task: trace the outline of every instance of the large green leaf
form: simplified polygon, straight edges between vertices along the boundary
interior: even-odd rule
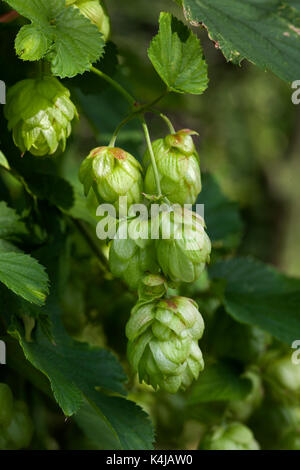
[[[300,280],[287,277],[274,269],[256,260],[245,258],[237,258],[222,262],[217,263],[210,268],[210,277],[224,279],[226,283],[224,295],[224,304],[227,311],[232,316],[238,321],[257,326],[270,333],[280,340],[289,344],[299,337],[300,333]]]
[[[20,343],[26,358],[49,379],[54,396],[66,415],[70,416],[78,413],[75,418],[83,428],[86,424],[87,414],[94,413],[93,426],[94,431],[98,430],[94,437],[101,447],[102,434],[107,428],[109,432],[105,440],[114,443],[112,448],[127,449],[148,449],[152,447],[153,437],[153,431],[150,421],[145,413],[132,402],[121,396],[125,394],[123,383],[126,378],[122,368],[112,353],[103,349],[93,347],[73,340],[65,333],[60,320],[60,311],[56,304],[48,302],[47,311],[53,323],[52,329],[54,341],[51,342],[39,326],[36,330],[33,343],[26,341],[19,327],[12,328],[10,332]],[[86,399],[89,404],[88,409]]]
[[[48,290],[48,286],[49,280],[44,268],[44,267],[39,264],[37,260],[28,255],[14,252],[0,252],[0,281],[16,294],[28,301],[40,305],[44,303]]]
[[[232,364],[224,362],[223,364],[222,362],[206,366],[198,381],[194,384],[188,396],[188,404],[192,405],[200,403],[233,400],[242,400],[251,391],[251,383],[248,379],[240,377],[240,374]]]
[[[32,25],[32,29],[35,33],[35,46],[36,49],[35,56],[31,59],[36,60],[45,57],[50,60],[52,73],[62,78],[67,77],[71,77],[84,72],[90,69],[91,65],[99,59],[103,53],[105,43],[97,27],[91,21],[81,14],[79,10],[72,7],[66,7],[65,0],[25,0],[6,0],[9,5],[31,21]],[[28,25],[24,25],[17,36],[16,45],[16,50],[22,56],[22,40],[28,37]]]
[[[231,248],[238,244],[242,232],[243,226],[239,213],[237,204],[227,199],[225,195],[222,192],[217,182],[213,176],[209,174],[203,174],[202,179],[203,189],[198,198],[196,203],[204,204],[204,209],[205,221],[208,233],[215,246],[222,247],[229,247]]]
[[[159,23],[159,32],[152,41],[148,51],[149,57],[155,69],[167,86],[169,90],[180,93],[202,94],[207,87],[208,80],[207,75],[207,66],[203,58],[201,45],[199,39],[181,22],[168,13],[161,13]]]
[[[201,24],[207,28],[210,37],[222,51],[227,60],[239,63],[245,58],[262,68],[271,70],[282,79],[289,81],[296,80],[300,75],[300,38],[299,29],[300,25],[299,4],[292,1],[264,0],[183,0],[183,5],[186,17],[193,25]]]

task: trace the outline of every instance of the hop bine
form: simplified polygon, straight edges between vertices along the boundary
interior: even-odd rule
[[[8,90],[7,99],[7,103],[4,109],[5,115],[8,121],[8,127],[13,133],[13,139],[16,145],[23,153],[27,151],[36,156],[53,155],[59,147],[63,152],[65,149],[66,141],[71,132],[71,123],[74,117],[78,117],[77,111],[75,106],[70,99],[70,92],[55,77],[42,77],[44,78],[22,80]]]
[[[194,204],[201,189],[201,177],[199,159],[191,135],[198,133],[185,129],[173,134],[168,135],[163,139],[159,139],[153,142],[152,144],[160,180],[162,193],[166,195],[169,201],[183,205],[186,204]],[[156,184],[154,171],[150,161],[150,154],[148,149],[144,156],[144,166],[148,166],[145,179],[145,191],[150,194],[155,194],[156,190]]]
[[[205,367],[201,351],[198,345],[198,340],[202,337],[204,329],[203,319],[194,301],[184,297],[172,297],[168,299],[157,299],[144,302],[138,302],[131,312],[131,316],[126,327],[126,334],[129,341],[128,346],[128,359],[134,371],[138,373],[139,380],[151,385],[156,389],[159,388],[171,393],[175,393],[180,389],[184,389],[190,385],[192,381],[198,377],[199,373]]]

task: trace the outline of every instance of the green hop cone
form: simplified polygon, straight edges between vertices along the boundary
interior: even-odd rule
[[[33,61],[40,60],[47,52],[49,48],[50,43],[47,37],[37,28],[33,25],[24,25],[20,30],[16,38],[15,43],[15,47],[17,55],[23,60]]]
[[[59,147],[64,151],[66,145],[66,141],[71,132],[71,123],[74,118],[78,116],[76,108],[70,99],[70,92],[55,77],[45,77],[37,79],[28,79],[20,81],[7,91],[7,104],[5,105],[4,112],[8,122],[8,127],[13,133],[13,139],[16,145],[23,153],[27,151],[36,156],[53,155]]]
[[[174,207],[172,211],[164,211],[159,215],[157,223],[159,224],[159,239],[155,242],[156,248],[157,260],[165,276],[173,281],[192,282],[196,281],[204,270],[206,264],[210,259],[211,245],[210,240],[204,229],[205,224],[203,218],[196,213],[179,207]]]
[[[250,380],[252,385],[250,393],[242,400],[233,401],[229,402],[228,407],[228,411],[232,419],[239,421],[247,421],[256,409],[261,405],[264,395],[264,391],[262,385],[262,381],[259,375],[250,370],[244,373],[242,377]]]
[[[111,241],[109,256],[109,261],[110,269],[113,275],[124,280],[132,289],[136,289],[144,275],[148,272],[154,273],[158,272],[158,266],[156,262],[154,245],[151,239],[148,238],[149,230],[149,221],[137,218],[128,222],[125,220],[120,221],[117,233],[115,239]]]
[[[206,434],[202,440],[199,447],[200,450],[259,450],[259,445],[255,439],[252,432],[249,428],[242,424],[237,422],[234,422],[217,428],[211,432]]]
[[[138,161],[129,153],[119,148],[111,147],[99,147],[92,150],[82,163],[80,168],[79,175],[80,182],[84,185],[85,194],[88,195],[91,188],[95,193],[99,203],[106,202],[114,205],[117,211],[119,210],[119,198],[127,196],[127,206],[124,208],[125,214],[128,207],[133,204],[141,202],[143,187],[142,172],[142,168]]]
[[[272,395],[277,399],[286,403],[295,404],[300,404],[300,365],[292,363],[292,354],[288,354],[281,357],[275,357],[273,359],[270,353],[269,363],[266,368],[265,373]]]
[[[153,142],[153,148],[160,180],[162,193],[166,195],[171,202],[181,204],[194,204],[201,189],[201,177],[199,159],[191,135],[197,133],[189,130],[185,129],[173,134],[168,135],[163,139],[159,139]],[[144,156],[144,164],[148,166],[145,179],[145,192],[151,194],[156,194],[156,187],[155,176],[152,165],[150,164],[150,155],[148,149]]]
[[[99,30],[103,35],[105,42],[108,38],[110,33],[110,21],[105,4],[102,0],[66,0],[67,6],[72,5],[80,10],[82,14],[88,18],[93,23],[97,26]]]
[[[180,389],[186,389],[193,380],[198,378],[199,372],[205,367],[201,351],[198,345],[198,340],[202,337],[204,329],[203,319],[194,301],[184,297],[173,297],[169,299],[160,299],[147,302],[139,302],[133,309],[126,327],[126,333],[128,340],[128,359],[134,372],[138,373],[139,379],[157,389],[158,387],[170,393],[175,393]]]
[[[4,383],[0,383],[0,428],[3,427],[7,427],[11,421],[13,414],[13,396],[11,390],[8,385]]]

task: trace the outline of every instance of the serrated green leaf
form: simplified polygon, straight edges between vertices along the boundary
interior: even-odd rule
[[[40,265],[37,260],[28,255],[14,252],[0,252],[0,281],[16,294],[28,301],[40,305],[44,303],[48,290],[48,277],[43,266]]]
[[[52,65],[51,69],[53,74],[62,78],[67,77],[73,77],[90,69],[91,65],[98,60],[103,54],[105,43],[96,25],[92,24],[87,18],[82,15],[78,9],[68,8],[57,17],[56,28],[56,37],[55,41],[54,52],[50,54]]]
[[[281,78],[287,81],[292,81],[300,77],[300,41],[299,26],[300,18],[294,2],[270,0],[183,0],[184,11],[187,19],[194,25],[200,24],[206,27],[210,37],[222,51],[226,59],[238,64],[245,58],[262,68],[271,70]]]
[[[202,94],[207,87],[208,82],[207,71],[207,66],[203,58],[203,54],[200,42],[196,35],[181,22],[170,14],[161,12],[159,22],[159,32],[152,41],[148,51],[149,58],[157,72],[170,90],[176,92],[181,93]]]
[[[16,40],[16,49],[20,56],[25,60],[33,60],[44,57],[51,62],[51,70],[53,74],[62,78],[67,77],[71,77],[89,70],[92,64],[98,60],[102,56],[105,43],[99,30],[91,21],[81,14],[79,10],[72,7],[66,7],[65,0],[28,0],[25,2],[22,0],[8,0],[9,5],[31,21],[31,25],[26,25],[21,28]],[[33,36],[27,36],[29,26],[35,34],[36,40],[30,52],[30,40],[33,41]],[[27,37],[28,42],[28,50],[24,53],[20,43]]]
[[[281,341],[290,344],[300,335],[300,280],[288,277],[280,273],[273,268],[253,259],[245,258],[236,258],[224,262],[220,262],[211,267],[209,271],[211,278],[225,279],[226,283],[224,295],[224,305],[228,313],[239,322],[257,326],[273,335]]]
[[[233,400],[240,400],[246,397],[251,390],[251,381],[245,378],[240,377],[239,373],[233,365],[224,362],[206,366],[199,379],[193,386],[188,396],[188,405],[194,405],[200,403]]]

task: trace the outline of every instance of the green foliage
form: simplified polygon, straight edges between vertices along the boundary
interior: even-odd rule
[[[45,301],[46,296],[48,292],[48,277],[43,267],[35,259],[28,255],[14,252],[2,252],[0,255],[0,281],[18,295],[29,301],[38,305],[42,305]]]
[[[236,258],[228,261],[218,263],[212,267],[210,273],[212,278],[225,279],[224,305],[229,314],[238,321],[252,325],[258,326],[280,340],[290,345],[295,338],[295,332],[300,330],[300,321],[298,313],[300,298],[300,281],[283,275],[274,269],[259,262],[251,259]]]
[[[202,55],[202,50],[200,42],[194,34],[181,22],[167,13],[161,13],[160,18],[160,27],[158,35],[153,39],[148,52],[149,57],[157,72],[170,90],[180,93],[202,94],[207,87],[207,67]]]
[[[289,239],[286,227],[296,225],[299,201],[298,194],[294,212],[287,209],[288,194],[297,193],[290,176],[297,173],[294,127],[295,108],[290,104],[290,88],[248,64],[239,69],[223,61],[218,49],[235,65],[246,59],[290,82],[299,73],[299,6],[295,1],[175,0],[121,2],[109,0],[109,14],[101,0],[11,0],[0,3],[1,79],[8,85],[7,104],[0,111],[0,337],[7,345],[7,366],[1,367],[0,402],[0,449],[94,449],[137,450],[159,448],[224,450],[299,449],[300,411],[299,366],[292,362],[291,344],[299,333],[300,282],[269,265],[283,266],[280,252]],[[117,211],[114,216],[96,215],[99,202],[112,203]],[[202,23],[216,47],[204,38],[203,50],[194,28]],[[120,196],[127,196],[129,215],[117,210]],[[204,220],[194,206],[186,209],[183,204],[204,204]],[[134,203],[142,203],[148,215],[136,213]],[[145,60],[146,41],[154,33],[148,52],[150,61]],[[189,25],[173,16],[181,9]],[[263,262],[244,256],[260,252]],[[99,236],[109,222],[115,230]],[[113,42],[106,42],[110,29],[111,12]],[[11,6],[21,16],[7,15]],[[149,217],[155,203],[160,211]],[[296,260],[298,245],[290,248]],[[207,60],[211,85],[204,95],[208,85]],[[159,31],[155,36],[159,11]]]
[[[208,31],[210,37],[222,51],[226,59],[236,64],[240,64],[245,58],[264,69],[269,69],[281,78],[287,81],[292,81],[300,74],[299,51],[300,46],[299,27],[299,12],[296,7],[288,2],[280,2],[267,0],[263,1],[249,0],[241,2],[237,0],[183,0],[184,11],[187,18],[192,24],[202,24]]]
[[[29,30],[27,25],[21,29],[16,41],[16,51],[23,60],[37,60],[44,57],[51,62],[51,70],[53,74],[62,78],[67,77],[72,77],[89,69],[93,62],[97,61],[103,53],[104,43],[101,34],[95,26],[76,9],[72,8],[66,8],[65,4],[65,0],[51,0],[49,1],[29,0],[25,3],[21,0],[9,0],[7,3],[32,22]],[[33,32],[35,40],[34,44],[27,43],[29,32],[30,34],[29,40],[33,42]],[[29,46],[31,50],[31,54],[27,50]],[[32,52],[31,46],[33,46],[34,52]]]

